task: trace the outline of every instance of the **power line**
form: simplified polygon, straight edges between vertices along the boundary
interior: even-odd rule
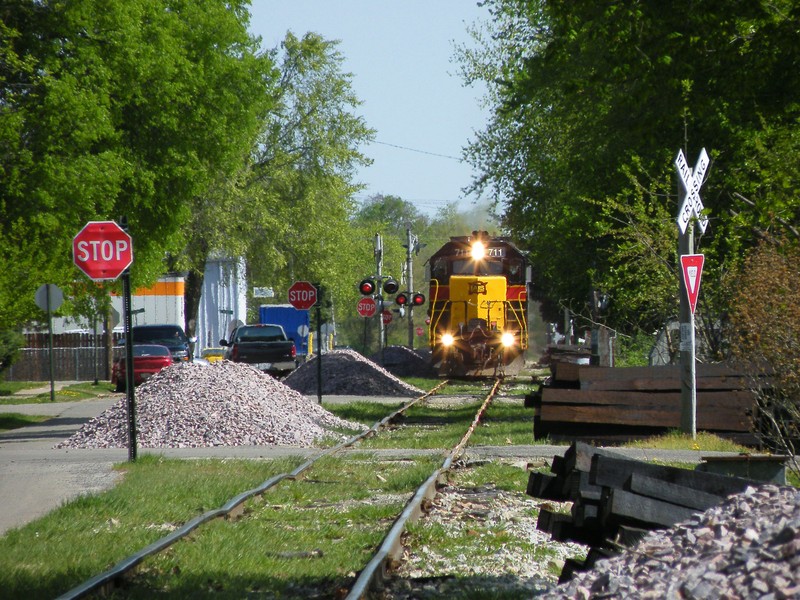
[[[436,153],[412,148],[395,144],[383,142],[381,141],[373,140],[372,143],[378,144],[408,151],[444,158],[457,161],[459,162],[463,162],[463,159],[454,156]]]

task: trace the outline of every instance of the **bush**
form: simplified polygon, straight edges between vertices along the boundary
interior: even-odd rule
[[[744,367],[745,372],[752,373],[751,386],[756,395],[758,408],[754,417],[755,431],[769,449],[795,456],[800,445],[800,249],[796,243],[773,242],[763,242],[748,255],[740,271],[733,282],[734,290],[730,316],[731,330],[731,354],[735,361]],[[791,469],[800,473],[798,462],[792,461]]]
[[[25,342],[24,336],[19,332],[5,330],[7,331],[0,331],[0,380],[3,374],[19,357],[19,350],[24,346]]]

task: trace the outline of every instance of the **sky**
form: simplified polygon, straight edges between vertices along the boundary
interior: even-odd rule
[[[462,149],[486,124],[489,112],[480,105],[484,89],[465,86],[458,73],[454,44],[470,44],[467,26],[487,19],[487,10],[477,6],[477,0],[286,0],[252,0],[251,33],[261,37],[264,49],[278,46],[289,29],[299,37],[311,30],[330,40],[340,40],[338,48],[344,58],[343,71],[353,73],[352,87],[363,103],[357,110],[368,126],[376,130],[375,142],[360,148],[374,163],[358,172],[357,180],[367,187],[357,198],[361,201],[377,194],[398,196],[415,205],[420,212],[433,217],[440,208],[455,202],[463,210],[472,210],[477,197],[463,193],[474,177],[472,166],[460,160]]]

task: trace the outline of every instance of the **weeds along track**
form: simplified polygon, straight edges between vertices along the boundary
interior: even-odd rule
[[[180,540],[196,538],[202,525],[223,520],[235,523],[252,508],[248,501],[263,501],[264,493],[279,488],[280,484],[303,480],[314,466],[324,465],[324,459],[344,454],[348,450],[358,449],[359,444],[367,438],[387,434],[397,422],[407,417],[412,408],[422,406],[426,400],[446,389],[449,382],[444,381],[429,392],[409,401],[377,422],[367,430],[309,459],[291,471],[272,476],[257,487],[238,494],[216,509],[210,510],[188,521],[168,534],[120,561],[108,570],[89,579],[59,597],[64,600],[87,597],[99,592],[110,593],[121,585],[132,586],[125,592],[134,592],[136,585],[134,573],[148,570],[144,562],[171,548]],[[470,437],[502,384],[499,379],[493,382],[489,391],[481,401],[469,427],[458,442],[448,451],[443,463],[434,469],[403,507],[402,511],[391,518],[393,523],[371,559],[367,559],[349,592],[338,588],[337,597],[364,598],[376,583],[380,582],[388,564],[398,558],[402,550],[400,539],[407,523],[414,520],[421,514],[424,501],[435,496],[437,482],[441,480],[463,453]],[[343,580],[352,582],[354,573],[350,572]],[[388,520],[384,515],[380,522]]]

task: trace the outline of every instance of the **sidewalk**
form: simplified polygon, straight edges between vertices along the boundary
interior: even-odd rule
[[[34,397],[41,394],[49,394],[51,390],[51,386],[49,382],[47,384],[40,387],[20,390],[13,394],[13,398],[28,397]],[[56,392],[68,386],[80,383],[79,381],[54,381],[52,387]]]
[[[113,486],[118,476],[112,466],[127,459],[127,449],[79,450],[56,450],[54,446],[71,435],[86,422],[116,402],[119,398],[107,398],[95,401],[0,405],[0,412],[46,415],[53,417],[43,423],[0,433],[0,507],[0,535],[12,528],[21,526],[48,513],[65,502],[85,493],[98,492]]]

